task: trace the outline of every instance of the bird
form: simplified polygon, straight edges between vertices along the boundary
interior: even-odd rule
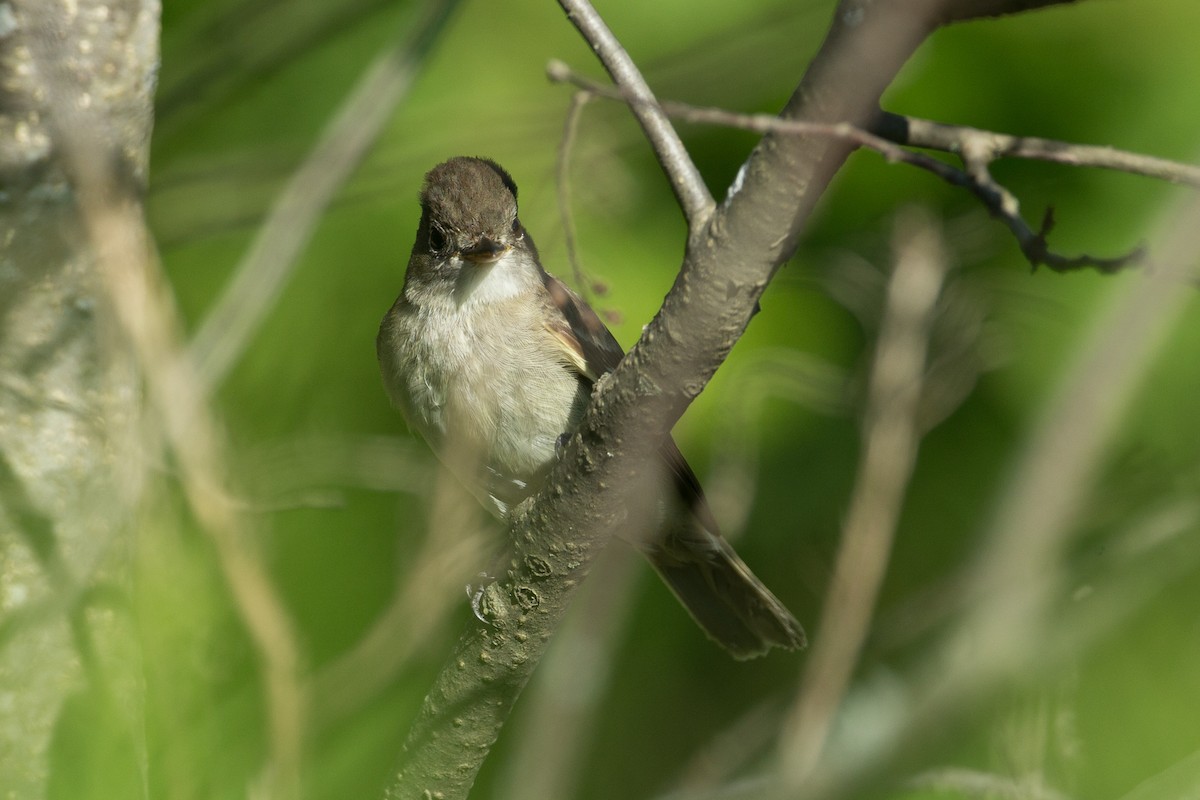
[[[384,385],[391,402],[458,479],[497,517],[504,520],[515,505],[537,492],[587,408],[594,384],[624,358],[621,346],[593,309],[574,291],[543,268],[537,248],[518,216],[518,188],[507,171],[489,158],[459,156],[440,163],[426,174],[419,196],[421,215],[401,291],[382,321],[375,345]],[[666,484],[649,532],[621,536],[638,547],[702,630],[736,659],[754,658],[775,647],[791,650],[805,646],[805,631],[781,601],[759,580],[722,535],[695,474],[668,433],[657,450]]]

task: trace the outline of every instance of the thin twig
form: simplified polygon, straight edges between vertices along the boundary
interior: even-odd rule
[[[668,118],[658,106],[654,95],[636,65],[588,0],[558,0],[568,17],[592,48],[616,85],[636,101],[631,107],[667,177],[688,223],[689,232],[694,233],[702,229],[715,205],[712,196]]]
[[[1051,251],[1045,238],[1054,224],[1052,214],[1048,213],[1039,229],[1035,232],[1020,214],[1019,201],[1012,193],[992,178],[986,167],[988,159],[985,152],[976,152],[970,147],[962,154],[967,168],[961,169],[926,155],[908,150],[893,140],[866,129],[847,123],[825,123],[784,119],[766,114],[742,114],[718,108],[694,106],[673,101],[663,101],[656,104],[670,116],[690,123],[738,128],[754,132],[820,136],[842,139],[878,153],[891,163],[903,163],[928,171],[951,185],[968,190],[980,200],[992,215],[1001,220],[1015,237],[1023,254],[1033,267],[1044,265],[1057,272],[1093,268],[1109,274],[1139,263],[1145,257],[1144,248],[1139,246],[1125,254],[1108,258],[1089,255],[1067,256]],[[617,88],[600,84],[576,73],[561,61],[550,61],[546,72],[552,81],[568,83],[606,98],[633,104],[642,102]],[[1116,169],[1109,162],[1094,165]],[[1186,165],[1177,165],[1179,173],[1190,168]]]
[[[567,255],[576,286],[586,301],[590,302],[589,292],[591,285],[582,266],[577,247],[577,235],[573,212],[570,203],[570,176],[569,164],[570,154],[577,136],[578,124],[584,108],[594,95],[585,91],[578,91],[572,97],[564,125],[562,138],[560,142],[556,167],[556,184],[559,209],[563,227],[564,238]]]
[[[874,133],[899,145],[961,154],[967,146],[985,153],[988,161],[1009,158],[1037,160],[1073,166],[1091,167],[1124,172],[1200,188],[1200,167],[1109,147],[1087,145],[1037,137],[1017,136],[959,125],[954,125],[888,112],[883,112],[871,129]]]
[[[418,69],[460,0],[432,0],[418,26],[377,55],[309,155],[284,188],[223,293],[195,336],[191,350],[206,385],[211,388],[221,383],[279,297],[323,213],[381,133],[394,109],[407,93]]]
[[[861,462],[833,575],[815,644],[796,703],[783,727],[779,752],[782,778],[786,786],[799,787],[818,762],[867,635],[878,592],[884,576],[904,496],[916,458],[920,435],[919,408],[933,313],[947,271],[938,234],[929,220],[907,220],[898,224],[897,262],[889,284],[869,385],[863,437]]]

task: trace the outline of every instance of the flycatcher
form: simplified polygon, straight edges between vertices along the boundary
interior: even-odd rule
[[[517,187],[507,172],[489,159],[458,157],[438,165],[427,174],[420,196],[422,212],[402,291],[382,322],[376,343],[385,388],[392,401],[458,478],[496,515],[503,518],[512,506],[536,492],[556,457],[560,437],[574,431],[588,403],[595,380],[615,368],[624,355],[620,345],[592,309],[570,289],[543,269],[534,243],[518,218]],[[792,650],[806,643],[802,628],[780,601],[759,581],[721,535],[695,475],[668,434],[658,451],[666,479],[654,530],[624,536],[640,549],[706,634],[739,659],[762,655],[774,645]]]

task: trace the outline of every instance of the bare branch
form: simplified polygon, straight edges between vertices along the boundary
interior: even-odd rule
[[[556,168],[556,187],[560,217],[562,222],[567,255],[577,289],[586,300],[591,301],[588,295],[591,287],[582,266],[577,249],[577,237],[575,224],[570,202],[569,157],[577,135],[578,123],[584,108],[593,95],[589,92],[581,91],[574,94],[564,123],[563,136],[559,146]]]
[[[788,120],[765,114],[744,114],[720,108],[698,106],[665,99],[658,104],[669,116],[689,123],[733,127],[759,133],[774,132],[845,137],[889,157],[897,151],[885,146],[880,140],[904,147],[915,147],[960,154],[968,150],[989,161],[1011,158],[1038,160],[1068,165],[1114,170],[1200,188],[1200,166],[1107,147],[1081,144],[1037,137],[1018,136],[964,126],[947,124],[883,111],[869,128],[858,129],[852,126],[828,125]],[[552,59],[547,65],[547,76],[554,82],[571,84],[583,91],[605,98],[635,104],[639,101],[619,88],[598,83],[574,71],[562,61]]]
[[[1109,258],[1097,257],[1085,254],[1069,257],[1050,251],[1047,238],[1054,226],[1053,208],[1048,208],[1037,232],[1033,231],[1021,215],[1018,198],[992,177],[984,162],[970,158],[967,171],[960,171],[953,168],[932,170],[952,183],[964,186],[979,198],[991,214],[1006,224],[1015,237],[1022,252],[1033,268],[1044,265],[1055,271],[1064,272],[1092,268],[1103,273],[1113,273],[1140,263],[1145,256],[1145,248],[1140,244],[1125,254]]]
[[[654,95],[633,61],[593,7],[587,0],[558,0],[569,18],[592,48],[614,82],[638,102],[631,107],[666,174],[688,224],[689,232],[694,234],[709,220],[715,202],[703,179],[666,115],[658,108]]]
[[[1165,179],[1189,182],[1193,176],[1200,181],[1200,168],[1106,148],[1091,148],[1043,140],[1031,140],[1041,145],[1019,146],[1020,138],[978,130],[978,136],[965,135],[951,145],[950,130],[927,133],[931,141],[945,141],[947,150],[961,155],[967,168],[959,169],[932,157],[907,150],[903,145],[928,147],[917,142],[903,141],[898,121],[907,119],[893,114],[873,130],[843,122],[826,123],[783,119],[765,114],[742,114],[719,108],[701,107],[667,100],[658,104],[669,116],[695,124],[731,127],[762,133],[837,138],[875,151],[891,163],[904,163],[930,172],[946,182],[974,193],[992,215],[1003,221],[1014,235],[1023,254],[1033,267],[1044,265],[1058,272],[1093,268],[1109,274],[1140,263],[1145,251],[1140,246],[1122,255],[1107,258],[1088,255],[1067,256],[1051,251],[1046,238],[1053,226],[1053,215],[1048,211],[1039,230],[1034,231],[1020,214],[1020,201],[992,177],[986,166],[1008,139],[1006,156],[1035,158],[1034,152],[1048,155],[1057,148],[1061,159],[1075,158],[1078,164],[1091,150],[1101,159],[1092,166],[1116,169],[1151,174],[1142,170],[1154,169],[1169,176]],[[629,103],[640,102],[616,88],[600,84],[576,73],[561,61],[551,61],[546,68],[551,81],[568,83],[599,96]]]
[[[277,300],[326,208],[382,131],[397,104],[405,97],[418,69],[460,0],[432,0],[413,32],[379,53],[340,108],[301,167],[292,175],[219,300],[204,321],[190,348],[206,386],[211,387],[221,383]]]
[[[583,420],[538,495],[517,508],[510,533],[514,552],[503,577],[487,589],[480,607],[487,625],[471,624],[432,687],[407,740],[401,766],[389,788],[389,797],[404,798],[438,793],[447,800],[464,797],[486,755],[567,608],[571,596],[613,534],[652,510],[645,492],[658,443],[704,386],[744,331],[772,275],[791,254],[815,204],[851,148],[839,140],[768,133],[743,167],[739,181],[701,230],[692,229],[683,267],[662,308],[615,371],[600,380]],[[861,124],[875,114],[882,91],[934,26],[937,0],[872,3],[849,21],[839,9],[828,37],[784,111],[788,117],[816,122],[847,120]]]
[[[1057,5],[1073,4],[1079,0],[968,0],[964,2],[948,4],[939,21],[944,24],[1011,15],[1045,8]]]
[[[989,161],[1010,158],[1038,160],[1074,166],[1092,167],[1120,171],[1200,188],[1200,167],[1109,147],[1093,146],[1036,137],[1017,136],[958,125],[954,125],[882,111],[871,130],[879,136],[902,146],[917,147],[959,154],[969,149],[981,154]]]
[[[991,800],[1072,800],[1068,796],[1046,785],[1040,777],[1015,780],[1008,776],[954,768],[939,768],[916,776],[906,783],[913,788],[957,795],[968,798],[987,798]]]
[[[660,440],[704,387],[746,329],[760,297],[781,264],[792,255],[816,203],[854,146],[846,137],[794,135],[771,130],[762,138],[726,196],[699,227],[692,225],[683,265],[659,312],[617,368],[599,381],[582,421],[536,496],[517,507],[510,524],[513,554],[502,577],[488,587],[479,606],[485,625],[471,623],[430,690],[406,743],[401,765],[389,789],[388,798],[439,796],[447,800],[465,797],[484,759],[563,616],[572,595],[611,536],[650,511],[644,491]],[[941,22],[952,0],[842,0],[826,39],[782,113],[785,119],[816,124],[846,123],[861,130],[877,113],[880,95],[914,51]],[[623,88],[638,74],[593,11],[583,20],[575,19]],[[647,89],[635,107],[654,102]],[[569,14],[581,4],[560,0]],[[663,113],[652,112],[661,132]]]

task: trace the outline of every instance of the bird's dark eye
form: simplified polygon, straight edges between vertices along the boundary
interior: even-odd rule
[[[440,228],[435,225],[431,225],[429,231],[429,246],[432,251],[444,251],[447,247],[448,243],[448,239],[446,235]]]
[[[514,218],[511,228],[513,234],[519,234],[521,231],[521,224],[518,218]]]

